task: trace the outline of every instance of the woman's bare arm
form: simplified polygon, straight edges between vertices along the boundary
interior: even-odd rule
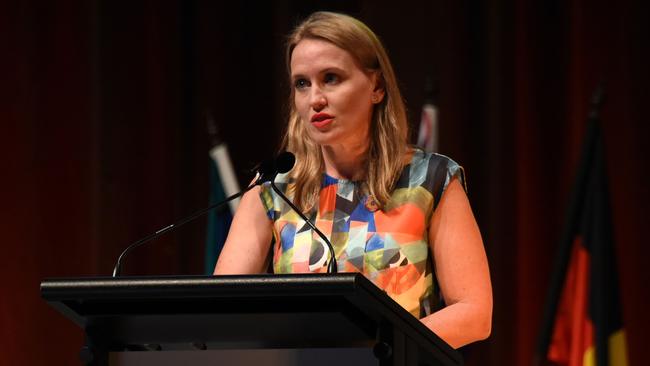
[[[214,271],[214,275],[225,274],[252,274],[264,272],[267,258],[269,253],[272,236],[272,223],[266,213],[259,196],[261,187],[257,186],[244,195],[233,219],[228,236],[218,260]]]
[[[445,301],[446,307],[422,319],[423,323],[453,347],[457,348],[472,342],[487,338],[491,331],[492,305],[492,292],[488,264],[481,236],[466,195],[458,179],[452,179],[432,217],[429,233],[429,240],[435,263],[436,275]]]

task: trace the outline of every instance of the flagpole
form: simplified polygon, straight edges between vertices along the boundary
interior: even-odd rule
[[[581,219],[582,208],[585,200],[585,186],[587,182],[591,165],[594,158],[597,142],[600,119],[599,114],[604,98],[604,91],[602,86],[598,86],[591,99],[591,108],[587,120],[587,130],[580,157],[580,163],[571,193],[566,219],[566,223],[559,242],[559,252],[553,268],[550,288],[546,298],[540,335],[533,361],[533,366],[542,366],[547,354],[553,331],[554,321],[562,291],[569,261],[571,256],[573,241]]]

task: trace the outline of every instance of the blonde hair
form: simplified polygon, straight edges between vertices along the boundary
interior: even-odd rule
[[[384,207],[390,198],[390,194],[403,168],[403,157],[408,145],[408,126],[405,107],[392,66],[385,50],[377,36],[362,22],[347,15],[328,12],[316,12],[299,24],[289,36],[286,48],[287,73],[291,74],[290,65],[292,53],[297,44],[304,39],[318,39],[327,41],[351,54],[362,67],[369,71],[377,71],[385,93],[383,100],[374,106],[370,129],[369,146],[365,166],[364,188],[379,209]],[[294,191],[294,202],[303,211],[311,210],[318,200],[324,166],[321,149],[309,136],[295,108],[294,99],[295,92],[292,87],[289,103],[290,109],[287,129],[282,146],[296,155],[296,163],[291,172],[291,177],[295,180]]]

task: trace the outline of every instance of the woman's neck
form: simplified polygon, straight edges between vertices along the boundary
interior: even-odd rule
[[[353,146],[337,145],[335,146],[329,145],[321,147],[325,168],[325,172],[330,176],[339,179],[343,179],[356,181],[364,178],[365,174],[368,144]]]

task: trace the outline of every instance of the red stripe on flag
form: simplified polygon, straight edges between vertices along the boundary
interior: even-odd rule
[[[584,355],[588,348],[594,346],[594,328],[588,313],[589,301],[589,278],[590,256],[588,251],[582,244],[582,237],[577,237],[574,242],[570,261],[565,282],[557,312],[551,341],[548,351],[548,360],[557,365],[576,366],[583,366]]]

